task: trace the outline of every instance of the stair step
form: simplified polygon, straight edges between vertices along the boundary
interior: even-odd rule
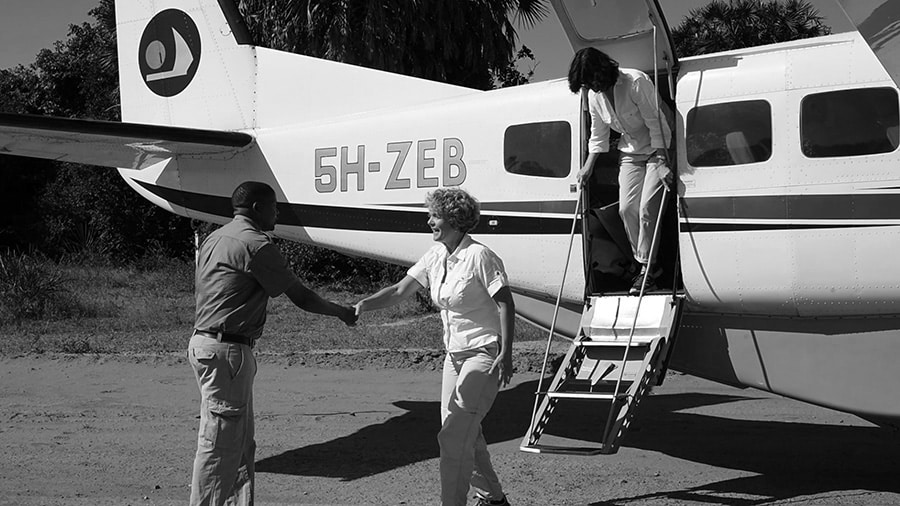
[[[529,429],[520,445],[520,450],[533,453],[554,453],[572,455],[616,454],[640,402],[659,381],[656,375],[664,372],[670,342],[677,327],[681,300],[665,295],[643,297],[593,297],[582,314],[579,336],[570,346],[562,363],[547,386],[540,383]],[[587,440],[572,442],[570,434],[561,441],[547,441],[554,444],[539,444],[558,405],[566,417],[581,416],[581,411],[605,413],[606,421],[599,427],[593,422]],[[556,403],[560,399],[606,401],[592,406],[575,406],[574,414],[568,409],[577,403]]]
[[[618,398],[626,398],[628,394],[622,393],[617,396],[611,393],[601,392],[558,391],[557,391],[546,392],[546,395],[551,398],[589,399],[598,400],[612,400]]]
[[[529,445],[521,445],[520,450],[525,452],[536,453],[558,454],[590,456],[604,453],[603,447],[574,447],[534,444]]]
[[[605,393],[611,393],[615,386],[618,376],[617,375],[609,378],[596,381],[590,378],[583,379],[575,378],[570,378],[560,383],[555,390],[558,391],[584,392],[596,392],[598,388],[602,389],[605,388],[609,390]],[[622,379],[620,387],[623,391],[629,387],[634,379],[626,377]]]
[[[574,345],[585,347],[623,347],[629,344],[627,340],[623,340],[586,340],[576,341]],[[631,347],[644,347],[649,346],[651,340],[642,340],[634,339],[631,343]]]
[[[641,365],[649,348],[635,346],[631,347],[619,346],[615,347],[603,346],[583,348],[585,355],[575,374],[575,380],[588,381],[594,384],[603,382],[616,381],[620,376],[621,369],[624,365],[623,380],[631,381],[641,373]],[[626,350],[628,358],[623,364],[622,360]]]

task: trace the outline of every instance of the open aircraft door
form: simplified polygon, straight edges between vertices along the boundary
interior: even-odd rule
[[[529,429],[520,446],[520,450],[536,453],[597,454],[616,452],[641,399],[654,386],[662,383],[681,313],[681,297],[678,293],[677,239],[675,205],[662,206],[668,219],[660,220],[654,239],[659,247],[657,261],[671,281],[665,290],[646,292],[643,286],[637,296],[628,294],[632,284],[634,259],[618,211],[618,151],[612,149],[599,158],[590,182],[579,192],[586,277],[585,302],[578,332],[556,372],[549,376],[551,329]],[[574,50],[594,46],[618,61],[622,67],[641,69],[653,78],[659,90],[659,120],[671,122],[672,82],[676,64],[669,33],[656,0],[552,0],[552,4]],[[607,420],[601,430],[579,439],[593,439],[594,443],[586,446],[554,442],[551,418],[559,402],[564,400],[596,401],[599,415]],[[581,164],[586,158],[586,147],[590,129],[590,116],[587,106],[587,93],[583,91],[581,103]],[[593,410],[580,409],[570,416],[592,416]],[[616,139],[611,136],[610,147],[617,146]],[[550,443],[540,439],[550,434]]]
[[[652,75],[653,69],[658,69],[660,73],[671,73],[676,66],[676,60],[668,27],[656,0],[551,0],[552,5],[574,51],[587,47],[596,47],[618,61],[624,66],[642,70]]]

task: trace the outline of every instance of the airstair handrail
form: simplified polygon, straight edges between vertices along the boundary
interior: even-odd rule
[[[543,381],[546,371],[552,339],[554,334],[565,282],[570,262],[575,233],[580,216],[583,196],[584,197],[583,186],[579,181],[579,188],[576,205],[571,228],[564,269],[562,279],[559,288],[549,331],[545,352],[538,384],[535,394],[535,400],[532,415],[533,421],[538,409],[540,392],[542,392],[543,385]]]
[[[645,290],[647,279],[651,270],[649,261],[648,266],[645,270],[642,281],[637,303],[629,333],[628,339],[619,369],[619,374],[616,381],[614,392],[614,399],[618,398],[623,378],[628,355],[632,345],[638,319],[640,315],[640,310],[645,294]],[[651,243],[651,252],[654,251],[659,234],[660,229],[660,225],[667,200],[669,189],[663,185],[663,194],[661,198],[661,202],[653,237]],[[609,435],[605,432],[610,430],[614,411],[613,406],[611,406],[607,418],[603,440],[605,441]]]
[[[640,315],[640,310],[645,294],[647,280],[650,274],[657,247],[662,223],[662,217],[666,207],[669,187],[664,181],[662,187],[663,192],[651,242],[650,255],[641,280],[640,290],[636,307],[629,332],[629,336],[621,362],[614,390],[614,399],[618,399],[624,375],[625,367],[630,349],[632,345],[638,319]],[[606,441],[609,436],[608,431],[612,428],[611,424],[615,410],[615,401],[609,410],[602,440]],[[657,30],[654,24],[653,44],[654,60],[654,82],[658,82],[658,76],[656,52],[657,40]],[[662,114],[659,102],[659,93],[656,92],[656,105],[657,119],[662,132]]]

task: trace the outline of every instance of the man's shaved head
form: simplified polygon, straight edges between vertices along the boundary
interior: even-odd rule
[[[234,209],[242,208],[247,209],[251,209],[254,203],[275,199],[275,192],[273,188],[265,183],[253,181],[247,181],[240,184],[234,191],[232,197],[232,205]]]

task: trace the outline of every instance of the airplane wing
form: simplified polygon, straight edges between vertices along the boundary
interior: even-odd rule
[[[837,0],[844,12],[872,49],[878,59],[883,65],[895,84],[900,85],[900,0]]]
[[[0,113],[0,153],[111,167],[141,169],[171,157],[210,157],[227,158],[247,148],[254,140],[252,135],[241,132],[219,131],[106,121],[74,119],[54,117]]]

